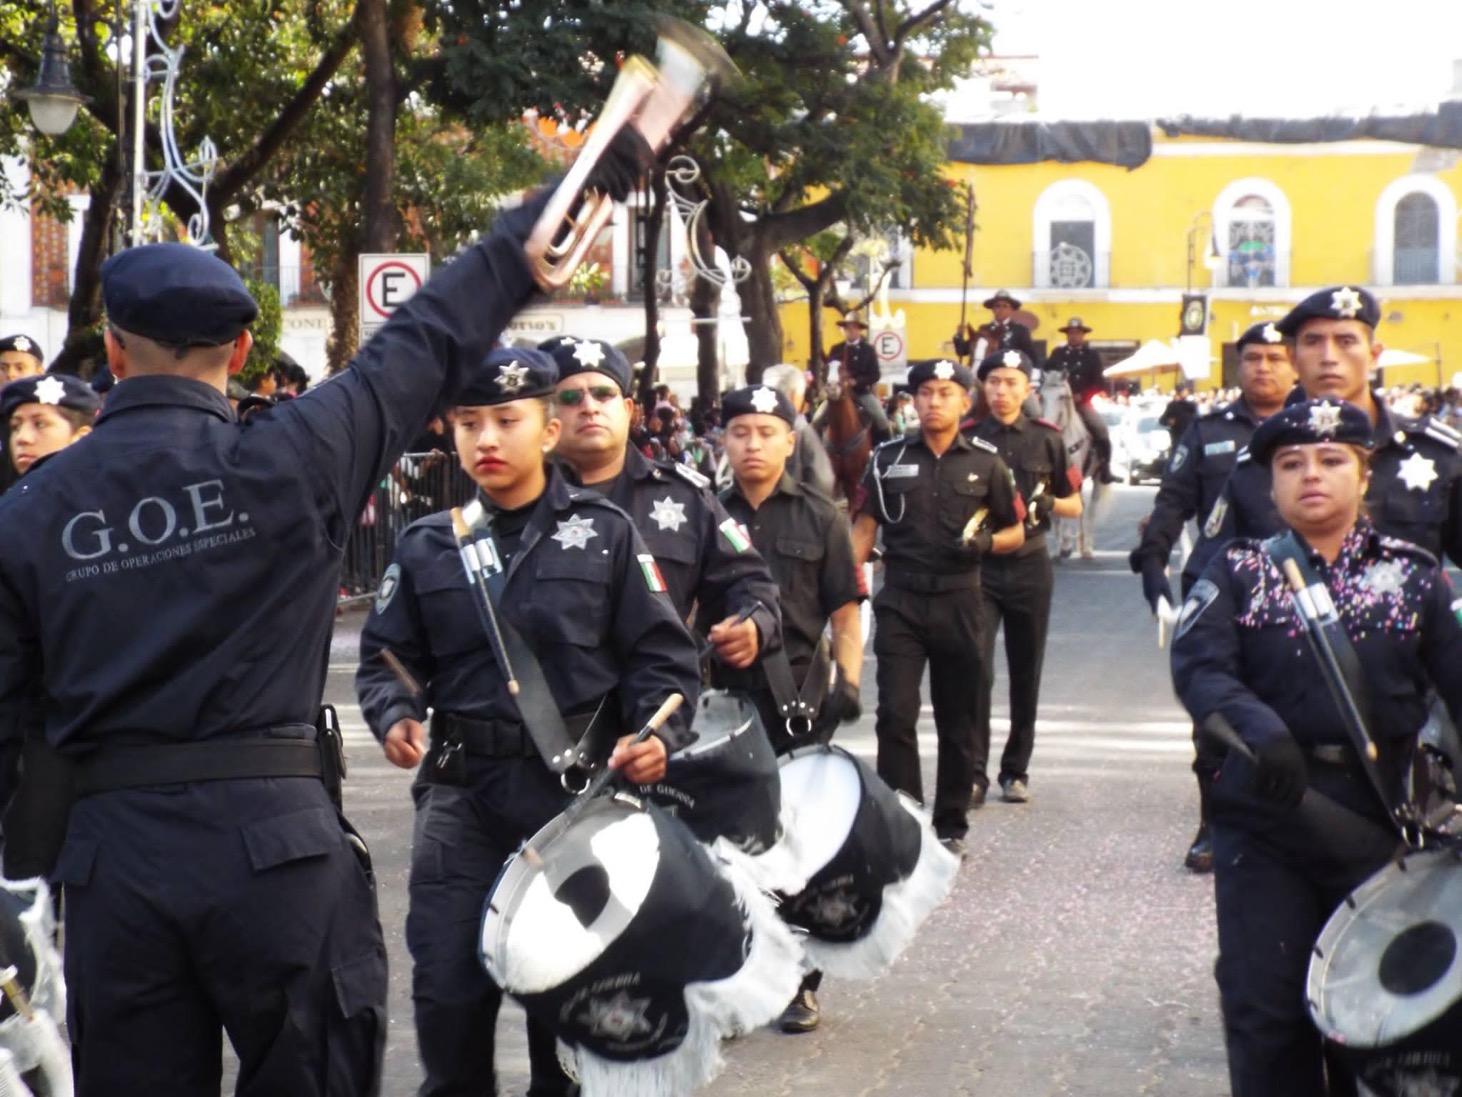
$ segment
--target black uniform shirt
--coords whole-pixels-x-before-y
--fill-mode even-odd
[[[766,564],[743,529],[726,512],[709,488],[709,480],[681,464],[652,462],[631,447],[622,474],[611,482],[609,498],[629,515],[660,568],[673,603],[683,619],[688,620],[695,602],[724,605],[730,614],[739,614],[755,602],[761,603],[750,618],[758,626],[763,647],[781,642],[777,587]]]
[[[1002,324],[991,321],[976,330],[973,342],[956,335],[954,342],[957,355],[964,358],[979,348],[979,342],[982,338],[986,342],[980,357],[988,356],[998,350],[1013,349],[1023,351],[1038,369],[1041,365],[1041,359],[1036,349],[1029,329],[1012,319]]]
[[[91,435],[55,454],[0,499],[0,741],[41,726],[54,746],[201,740],[287,724],[313,725],[324,685],[342,552],[370,493],[421,426],[456,390],[462,366],[480,362],[534,287],[517,237],[498,232],[461,254],[400,308],[343,373],[240,424],[223,393],[199,381],[166,375],[134,375],[115,385]]]
[[[1079,347],[1064,343],[1050,352],[1044,369],[1064,372],[1074,397],[1080,400],[1096,393],[1106,393],[1107,387],[1099,353],[1087,343]]]
[[[992,444],[1015,478],[1016,487],[1025,501],[1045,493],[1057,498],[1067,498],[1079,492],[1082,478],[1079,470],[1071,464],[1060,430],[1045,420],[1031,418],[1022,413],[1008,426],[992,414],[973,427],[973,435]],[[1042,537],[1051,528],[1048,512],[1033,526],[1026,515],[1026,542],[1014,555],[1046,550]]]
[[[851,381],[857,394],[870,391],[881,379],[881,372],[874,349],[865,339],[853,344],[838,342],[828,351],[827,362],[840,364],[840,377],[846,382]]]
[[[886,442],[876,449],[863,478],[868,497],[867,513],[882,527],[886,563],[888,568],[926,574],[945,574],[977,571],[980,557],[974,549],[959,544],[967,523],[984,508],[984,527],[995,532],[1023,521],[1024,508],[1007,467],[987,441],[958,434],[946,452],[936,457],[919,433]]]
[[[596,492],[567,485],[556,469],[516,541],[497,610],[511,622],[537,656],[558,706],[566,715],[592,711],[606,695],[617,690],[620,727],[638,730],[671,692],[683,693],[686,703],[661,734],[671,748],[683,744],[700,683],[695,645],[658,579],[646,548],[626,516]],[[518,727],[521,716],[487,640],[458,551],[449,511],[414,522],[401,536],[394,561],[362,633],[356,685],[363,714],[379,739],[402,718],[425,719],[427,708]],[[379,657],[383,647],[394,653],[424,688],[424,694],[412,694]]]
[[[854,561],[848,521],[830,498],[797,483],[785,472],[775,491],[754,509],[734,484],[719,496],[728,513],[749,531],[754,545],[769,563],[779,588],[783,621],[783,640],[790,664],[799,677],[811,661],[832,612],[861,597]],[[761,687],[763,674],[756,667],[740,672],[725,667],[718,674],[727,686]],[[698,622],[707,627],[728,615],[723,606],[702,607]]]

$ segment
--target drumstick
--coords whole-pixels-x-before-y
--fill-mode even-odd
[[[378,655],[402,685],[413,695],[421,695],[422,687],[397,656],[389,648],[382,648]]]

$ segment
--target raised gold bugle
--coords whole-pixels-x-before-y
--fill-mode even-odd
[[[622,126],[632,123],[657,155],[669,141],[677,125],[690,114],[700,89],[711,79],[726,76],[736,71],[729,58],[708,34],[679,20],[665,19],[660,26],[656,65],[637,55],[629,58],[622,66],[615,83],[577,159],[549,201],[526,242],[525,249],[534,280],[547,292],[566,286],[613,213],[613,199],[608,194],[588,186],[589,176]]]

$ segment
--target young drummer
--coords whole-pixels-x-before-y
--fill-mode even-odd
[[[17,475],[24,475],[41,459],[70,445],[90,433],[100,405],[97,395],[88,384],[71,375],[58,373],[28,376],[5,385],[0,391],[0,421],[7,430],[9,455]]]
[[[406,938],[413,960],[413,996],[419,1049],[427,1077],[422,1094],[495,1094],[493,1029],[502,994],[480,966],[477,948],[482,902],[510,854],[565,807],[570,799],[537,750],[519,704],[532,711],[529,697],[512,695],[464,574],[449,513],[424,517],[404,531],[363,633],[357,687],[363,712],[393,765],[421,768],[412,790],[416,807]],[[536,657],[572,738],[589,733],[605,761],[633,783],[652,782],[663,775],[667,753],[684,744],[699,685],[696,646],[678,617],[647,549],[626,515],[595,492],[570,486],[547,458],[561,429],[548,404],[559,376],[551,356],[534,350],[496,350],[469,377],[452,415],[458,459],[476,482],[504,579],[494,610],[503,626],[512,625]],[[575,1092],[558,1064],[553,1035],[529,1022],[533,1097]],[[639,729],[671,693],[682,693],[687,703],[654,737],[633,746],[619,733]]]

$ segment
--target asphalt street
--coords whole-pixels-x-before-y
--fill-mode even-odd
[[[704,1093],[728,1097],[982,1094],[1214,1097],[1228,1092],[1212,967],[1215,953],[1211,878],[1187,874],[1180,863],[1197,817],[1188,724],[1170,689],[1166,655],[1125,559],[1154,489],[1116,486],[1098,522],[1095,556],[1060,563],[1031,778],[1031,803],[1011,806],[994,799],[973,816],[968,857],[954,892],[891,971],[871,983],[824,982],[822,1028],[802,1037],[764,1030],[726,1046],[724,1074]],[[351,684],[361,617],[341,617],[332,653],[327,699],[340,707],[351,760],[346,809],[373,849],[392,971],[386,1094],[410,1095],[419,1081],[409,998],[410,964],[403,940],[411,827],[410,774],[387,765],[360,718]],[[499,1020],[500,1093],[522,1094],[528,1076],[521,1013],[510,1005]],[[864,719],[839,733],[840,744],[872,760],[874,674],[871,654],[864,673]],[[926,692],[920,727],[927,787],[933,784],[934,737]],[[995,769],[1006,728],[1003,667],[996,687]]]

